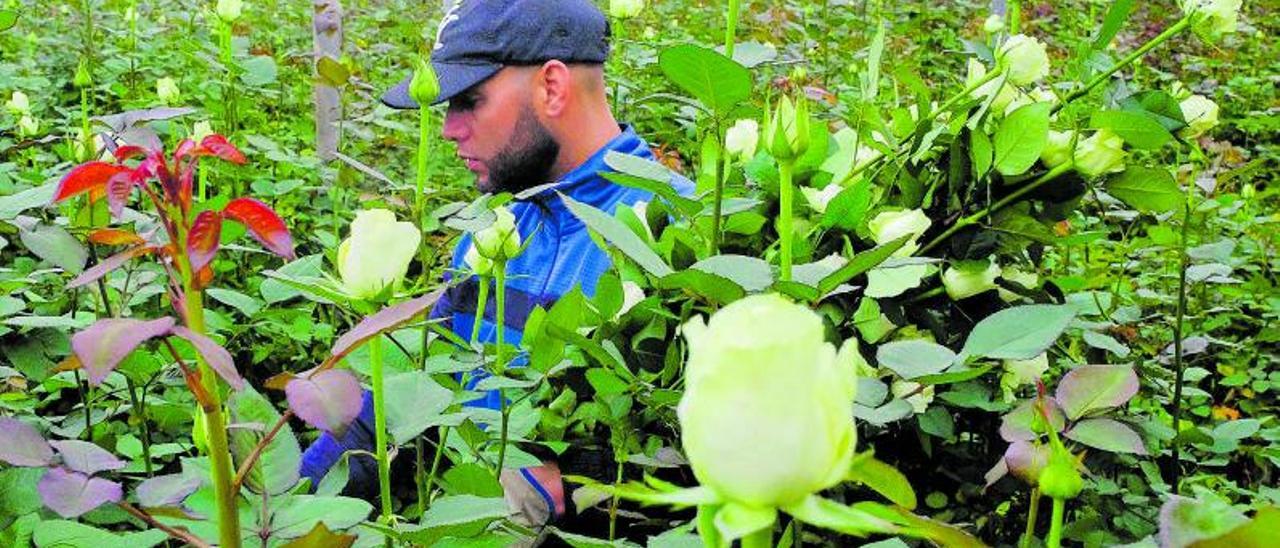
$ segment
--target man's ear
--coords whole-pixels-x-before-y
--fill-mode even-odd
[[[572,92],[572,75],[567,65],[558,60],[552,60],[544,63],[537,74],[535,83],[537,87],[538,99],[541,103],[543,114],[548,117],[559,117],[568,107],[569,97]]]

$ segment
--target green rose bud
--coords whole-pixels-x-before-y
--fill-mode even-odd
[[[1074,157],[1076,170],[1083,175],[1090,178],[1095,178],[1105,174],[1123,171],[1125,167],[1126,154],[1123,148],[1124,143],[1123,139],[1109,130],[1103,129],[1097,131],[1089,138],[1079,141],[1076,148]]]
[[[963,261],[943,271],[942,278],[944,288],[949,297],[955,300],[962,300],[996,288],[995,280],[1000,276],[1001,270],[998,264],[990,261]]]
[[[237,20],[241,16],[242,10],[242,0],[218,0],[215,10],[216,15],[223,21],[227,23],[231,23]]]
[[[1182,10],[1186,16],[1190,17],[1193,31],[1205,41],[1216,42],[1226,34],[1233,33],[1237,30],[1238,18],[1242,4],[1242,0],[1182,0],[1181,5]]]
[[[499,207],[493,211],[497,218],[493,224],[486,228],[475,233],[474,238],[475,246],[479,254],[494,261],[505,261],[514,257],[518,254],[521,243],[513,214],[507,208]]]
[[[645,0],[610,0],[608,8],[610,17],[617,19],[628,19],[636,16],[643,11],[645,4]]]
[[[770,154],[776,159],[783,162],[792,162],[804,154],[809,144],[810,120],[807,102],[801,95],[795,103],[788,96],[783,96],[776,107],[771,113],[765,127],[763,138]]]
[[[1179,131],[1179,135],[1185,139],[1194,139],[1214,127],[1218,124],[1219,106],[1213,101],[1201,95],[1195,94],[1187,97],[1180,102],[1180,109],[1188,126]]]
[[[1039,488],[1042,494],[1057,499],[1071,499],[1076,497],[1083,488],[1083,479],[1079,472],[1075,458],[1062,447],[1052,449],[1047,464],[1039,476]]]
[[[733,157],[743,161],[751,159],[755,154],[759,139],[759,125],[755,120],[747,119],[740,119],[727,131],[725,139],[725,150]]]
[[[177,104],[181,99],[181,94],[174,79],[169,77],[164,77],[157,80],[156,85],[156,93],[161,102],[170,105]]]
[[[868,228],[875,243],[881,245],[908,235],[913,237],[903,246],[893,256],[908,256],[915,252],[919,247],[917,240],[931,225],[931,220],[920,208],[910,210],[886,211],[879,214],[868,223]]]
[[[11,99],[5,103],[6,108],[14,115],[30,114],[30,103],[27,95],[21,91],[14,91],[12,94]]]
[[[997,62],[1003,69],[1008,71],[1008,81],[1015,85],[1028,85],[1043,79],[1049,73],[1049,61],[1045,45],[1035,38],[1022,34],[1018,34],[1008,38],[997,52]]]
[[[422,107],[430,105],[439,97],[440,87],[434,68],[428,60],[420,57],[416,63],[416,68],[410,83],[409,90],[410,97]]]
[[[727,501],[759,509],[785,507],[844,480],[854,454],[856,435],[852,414],[857,385],[853,347],[846,344],[839,352],[823,339],[823,321],[817,314],[774,293],[741,298],[712,315],[707,323],[697,316],[681,327],[689,347],[685,392],[677,408],[685,453],[699,482]]]
[[[413,224],[408,222],[397,222],[393,212],[383,209],[359,211],[351,225],[349,237],[340,244],[337,257],[337,264],[342,285],[347,295],[355,299],[369,301],[384,295],[387,290],[392,289],[402,281],[412,260],[417,252],[422,235]]]
[[[85,88],[92,85],[92,77],[88,67],[87,61],[82,59],[78,65],[73,81],[73,85],[78,88]]]

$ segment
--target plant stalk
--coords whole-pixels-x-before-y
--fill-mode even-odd
[[[1093,89],[1104,82],[1113,74],[1136,60],[1160,44],[1186,29],[1190,26],[1190,18],[1185,16],[1178,21],[1150,40],[1127,55],[1119,61],[1093,78],[1081,88],[1070,93],[1051,109],[1051,113],[1055,113],[1068,103],[1088,94]]]
[[[1020,543],[1020,548],[1030,548],[1032,538],[1034,537],[1035,525],[1038,518],[1038,510],[1041,497],[1038,487],[1032,489],[1030,496],[1029,509],[1024,534]]]
[[[738,23],[741,0],[730,0],[728,3],[728,12],[725,33],[725,56],[732,59],[734,51],[737,22]]]
[[[497,375],[504,375],[506,367],[504,347],[505,293],[506,267],[506,260],[495,261],[494,269],[495,273],[495,318],[496,330],[495,365],[494,369]],[[506,402],[505,391],[499,387],[499,407],[501,414],[500,441],[496,466],[495,477],[499,478],[503,469],[509,432],[509,418],[511,410]],[[482,310],[477,313],[483,314]]]
[[[1170,485],[1173,493],[1178,493],[1181,473],[1179,433],[1181,429],[1182,396],[1185,368],[1183,349],[1184,324],[1187,306],[1187,274],[1190,258],[1187,252],[1187,239],[1192,216],[1191,195],[1193,184],[1189,184],[1184,205],[1184,215],[1178,249],[1179,257],[1179,272],[1178,297],[1173,334],[1175,376],[1171,415],[1172,424],[1175,434],[1171,450],[1171,478]]]
[[[392,514],[392,504],[390,488],[389,463],[387,452],[388,443],[386,425],[383,357],[380,334],[369,341],[370,365],[373,389],[375,424],[375,452],[378,469],[378,474],[380,493],[381,515],[384,521],[389,520]]]
[[[780,240],[781,260],[781,269],[780,280],[785,281],[790,281],[792,277],[792,244],[793,232],[792,227],[793,189],[793,163],[789,161],[784,161],[779,163],[780,180],[779,185],[779,210],[778,227]]]
[[[742,538],[741,543],[742,548],[773,548],[773,527],[771,523],[770,525],[748,534]]]
[[[983,210],[963,218],[942,233],[916,252],[919,255],[928,252],[959,231],[975,224],[1016,201],[1046,183],[1053,180],[1069,171],[1073,168],[1073,162],[1066,162],[1052,169],[1026,185]]]
[[[1046,542],[1046,548],[1057,548],[1061,547],[1062,530],[1064,518],[1066,500],[1062,498],[1054,498],[1053,501],[1051,527]]]

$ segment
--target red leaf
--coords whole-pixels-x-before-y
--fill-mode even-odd
[[[76,167],[66,174],[59,183],[52,200],[55,203],[77,195],[95,188],[104,187],[113,176],[131,170],[127,167],[98,161],[99,162],[89,162]]]
[[[171,316],[148,321],[126,318],[103,319],[71,337],[71,347],[80,360],[92,386],[98,386],[112,370],[139,345],[152,338],[169,334],[176,322]]]
[[[134,145],[124,145],[117,148],[112,154],[120,163],[133,157],[145,155],[147,150],[142,147]]]
[[[290,381],[286,387],[286,396],[290,407],[299,417],[312,426],[339,436],[360,413],[362,406],[362,390],[356,378],[347,370],[330,369],[318,372],[308,378],[300,377]]]
[[[241,197],[233,200],[226,205],[222,211],[223,215],[246,226],[254,237],[265,247],[270,251],[288,260],[294,259],[293,240],[283,220],[268,206],[262,202],[253,198]]]
[[[240,151],[223,136],[218,134],[214,134],[206,137],[201,141],[200,145],[203,150],[196,153],[198,155],[211,155],[221,159],[238,165],[242,165],[246,163],[246,158]]]
[[[378,312],[367,317],[349,331],[341,336],[335,344],[329,357],[321,368],[337,362],[363,343],[378,334],[396,329],[431,309],[443,294],[443,290],[438,290],[417,298],[384,308]]]
[[[197,215],[188,234],[187,251],[192,272],[198,272],[212,261],[219,247],[222,218],[218,212],[212,211],[204,211]]]
[[[93,267],[86,270],[69,283],[65,288],[72,289],[93,282],[134,258],[158,249],[154,246],[144,245],[129,249],[103,260]]]
[[[106,186],[106,190],[109,208],[113,218],[119,219],[122,215],[125,202],[126,203],[135,184],[135,178],[136,172],[126,172],[117,174],[110,179]]]
[[[88,241],[92,243],[103,245],[133,245],[144,244],[145,242],[141,237],[131,231],[113,228],[97,229],[88,235]]]
[[[179,164],[181,160],[198,152],[199,145],[192,140],[188,139],[184,139],[175,150],[173,155],[175,164]]]
[[[241,390],[244,386],[244,382],[236,369],[231,354],[215,341],[207,336],[193,331],[184,326],[177,326],[172,329],[172,334],[190,342],[214,371],[236,390]]]

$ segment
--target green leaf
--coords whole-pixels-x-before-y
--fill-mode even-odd
[[[760,292],[768,288],[773,282],[772,267],[765,261],[759,258],[740,255],[716,255],[694,263],[688,268],[716,275],[729,280],[748,292]]]
[[[1248,518],[1231,504],[1214,493],[1205,491],[1196,499],[1174,496],[1170,497],[1161,509],[1159,527],[1162,544],[1169,546],[1191,546],[1199,541],[1207,541],[1227,534],[1248,523]],[[1269,541],[1258,546],[1270,545]],[[1208,544],[1212,546],[1228,546],[1226,545]],[[1270,535],[1274,536],[1275,531],[1271,531]]]
[[[945,406],[931,406],[924,413],[917,416],[918,425],[922,431],[933,436],[949,441],[954,439],[955,435],[955,427],[954,420],[949,411]]]
[[[415,438],[431,426],[440,424],[441,417],[453,399],[453,392],[439,385],[426,371],[411,371],[389,376],[384,385],[388,432],[397,444],[404,444]]]
[[[572,213],[592,230],[598,233],[609,243],[615,246],[624,254],[654,276],[663,277],[674,273],[673,269],[669,266],[638,236],[615,218],[592,206],[577,201],[563,194],[559,195]]]
[[[1105,17],[1092,44],[1092,48],[1097,51],[1105,50],[1121,28],[1133,10],[1134,0],[1116,0],[1112,4]]]
[[[849,262],[821,280],[818,285],[820,293],[825,295],[847,281],[878,266],[890,257],[911,239],[911,235],[907,235],[855,255]]]
[[[205,293],[214,300],[234,308],[243,314],[248,317],[252,317],[262,308],[263,303],[257,299],[236,291],[219,288],[206,288]]]
[[[988,173],[992,166],[994,150],[991,138],[985,133],[979,130],[974,130],[970,132],[970,146],[969,150],[973,174],[974,178],[980,178]]]
[[[58,185],[56,181],[51,183],[21,191],[11,195],[0,197],[0,220],[9,220],[30,209],[47,206],[53,197]]]
[[[316,254],[299,258],[284,265],[275,272],[289,278],[300,279],[322,279],[323,273],[322,267],[323,255]],[[260,294],[268,304],[275,304],[304,294],[303,291],[290,286],[279,280],[268,279],[263,281],[260,287]]]
[[[1146,90],[1134,94],[1120,100],[1120,105],[1123,110],[1145,114],[1152,117],[1168,131],[1176,131],[1187,126],[1179,101],[1166,92],[1158,90]]]
[[[1257,547],[1271,545],[1275,540],[1275,533],[1280,530],[1280,508],[1270,506],[1259,510],[1249,522],[1232,529],[1224,535],[1193,545],[1197,548],[1214,548]]]
[[[48,547],[70,546],[74,547],[113,548],[150,548],[167,540],[167,534],[157,529],[123,535],[119,535],[87,525],[71,521],[61,520],[49,520],[41,523],[35,530],[32,539],[37,546]]]
[[[750,96],[752,82],[750,72],[738,63],[713,50],[690,44],[685,44],[663,50],[659,55],[659,66],[668,79],[702,103],[713,112],[723,116]]]
[[[961,352],[965,357],[982,357],[996,359],[1030,359],[1042,353],[1060,336],[1076,314],[1069,306],[1036,304],[1013,307],[997,312],[979,322],[970,333]]]
[[[479,497],[472,495],[453,495],[438,498],[423,515],[421,521],[421,527],[406,533],[403,539],[422,546],[433,546],[437,541],[446,537],[472,537],[482,532],[489,523],[507,516],[508,508],[505,500],[501,497]]]
[[[323,522],[332,530],[344,530],[352,527],[365,520],[373,509],[369,503],[359,499],[347,497],[323,497],[307,495],[293,495],[286,499],[288,503],[275,511],[271,520],[273,538],[290,539],[304,536],[314,528],[317,523]]]
[[[286,422],[279,432],[267,445],[245,480],[245,484],[257,492],[265,490],[272,495],[284,493],[296,485],[299,479],[299,469],[301,461],[301,448],[291,428]],[[256,429],[242,428],[229,429],[231,446],[237,462],[243,462],[267,432],[280,418],[280,414],[269,400],[249,385],[244,390],[233,393],[228,403],[232,422],[237,424],[254,425]]]
[[[328,56],[322,56],[316,63],[316,71],[320,81],[324,84],[333,87],[342,87],[349,81],[351,73],[344,63]]]
[[[268,55],[258,55],[252,57],[244,62],[241,66],[242,70],[240,77],[241,81],[248,86],[255,87],[260,87],[269,85],[277,81],[278,75],[278,69],[274,58]]]
[[[41,224],[30,230],[20,230],[20,238],[24,246],[39,258],[72,274],[79,274],[84,270],[88,257],[88,251],[77,239],[60,226]]]
[[[783,508],[784,511],[803,522],[850,535],[860,537],[872,534],[895,534],[899,529],[888,521],[856,507],[848,506],[811,494],[799,503]]]
[[[1141,455],[1147,455],[1146,448],[1138,434],[1130,427],[1116,420],[1107,418],[1094,418],[1080,421],[1069,430],[1064,433],[1065,437],[1089,446],[1106,451],[1121,453],[1131,453]]]
[[[906,380],[941,372],[955,362],[956,354],[946,347],[924,340],[893,341],[877,348],[876,359],[880,366],[890,369]]]
[[[1006,176],[1017,175],[1025,172],[1035,164],[1047,142],[1049,127],[1049,120],[1052,104],[1045,102],[1023,105],[1003,120],[994,137],[994,164],[997,171]]]
[[[826,227],[834,227],[849,231],[854,231],[864,223],[865,217],[870,208],[872,198],[871,185],[862,181],[840,191],[827,205],[822,218],[822,224]]]
[[[0,32],[6,31],[15,26],[19,16],[18,12],[11,10],[0,10]]]
[[[869,452],[857,456],[846,478],[851,481],[859,482],[881,495],[891,502],[910,510],[915,508],[917,504],[917,497],[907,477],[894,467],[875,458]]]
[[[1107,192],[1130,206],[1143,212],[1162,213],[1174,211],[1184,205],[1185,197],[1171,173],[1166,168],[1150,168],[1138,166],[1131,166],[1121,173],[1109,179],[1105,186]]]
[[[318,522],[307,534],[294,540],[283,546],[283,548],[349,548],[357,539],[356,535],[344,534],[335,534],[322,522]]]
[[[604,368],[591,368],[586,373],[586,378],[589,383],[595,390],[598,395],[606,396],[625,393],[629,388],[626,382],[621,379],[614,373]]]
[[[1152,116],[1145,113],[1121,110],[1097,111],[1092,116],[1090,126],[1096,129],[1109,129],[1121,137],[1127,143],[1135,148],[1154,149],[1161,147],[1173,138],[1172,134]]]

